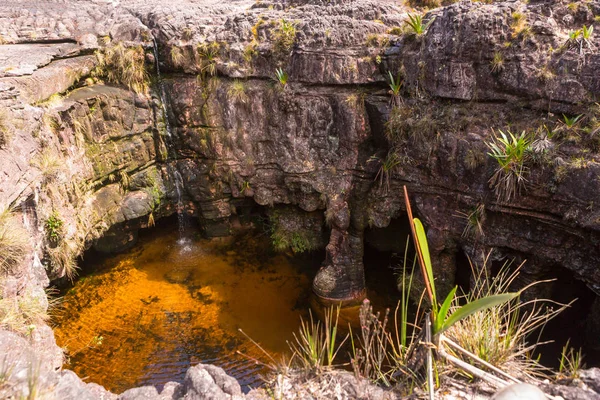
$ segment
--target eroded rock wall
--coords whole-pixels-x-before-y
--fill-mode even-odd
[[[31,248],[3,283],[3,298],[16,298],[32,291],[41,299],[49,278],[64,279],[77,256],[92,243],[106,252],[124,248],[135,240],[136,230],[181,207],[199,217],[205,233],[210,236],[228,235],[237,210],[249,201],[267,207],[286,205],[301,213],[323,213],[327,254],[313,287],[323,299],[355,301],[364,297],[363,238],[367,227],[383,228],[404,215],[402,187],[407,184],[417,216],[425,222],[440,288],[455,285],[457,255],[463,253],[480,262],[487,251],[495,248],[492,259],[529,258],[522,283],[552,275],[555,268],[565,268],[595,293],[600,293],[598,238],[598,112],[596,108],[600,89],[598,39],[570,41],[569,32],[594,24],[600,12],[600,3],[593,1],[575,7],[559,1],[502,2],[486,4],[464,1],[429,12],[424,19],[431,23],[424,36],[406,32],[406,9],[390,1],[293,2],[205,1],[169,5],[129,0],[116,5],[102,2],[7,2],[0,6],[0,102],[5,116],[2,120],[0,200],[4,210],[12,206],[31,236]],[[498,130],[535,133],[540,156],[528,166],[527,181],[519,196],[502,200],[488,183],[498,166],[486,145]],[[98,58],[92,52],[120,45],[140,48],[153,83],[149,92],[135,91],[98,74]],[[64,222],[60,241],[49,239],[46,223],[54,214]],[[29,333],[42,345],[55,350],[49,330],[43,325]],[[562,115],[583,115],[576,135],[565,131]],[[402,77],[403,87],[398,98],[389,95],[389,74]],[[288,74],[286,84],[277,81],[276,69]],[[398,238],[398,251],[403,251],[405,238]]]

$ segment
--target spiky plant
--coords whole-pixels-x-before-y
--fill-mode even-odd
[[[281,68],[277,68],[275,72],[276,74],[276,78],[280,85],[284,88],[287,86],[289,77],[287,73]]]
[[[409,27],[411,29],[411,33],[417,36],[423,35],[427,30],[434,20],[434,18],[428,21],[429,22],[424,22],[422,15],[418,14],[413,14],[407,13],[408,19],[404,21]]]
[[[498,166],[495,171],[490,180],[490,185],[494,188],[498,201],[509,201],[522,191],[527,181],[526,177],[529,171],[527,164],[531,143],[530,137],[524,132],[517,136],[509,131],[505,133],[499,130],[499,136],[495,136],[492,141],[485,143],[490,151],[487,154],[497,162]]]
[[[501,52],[495,52],[492,60],[490,64],[492,74],[493,73],[497,73],[501,72],[504,68],[504,58]]]
[[[403,82],[400,74],[395,78],[389,70],[387,75],[389,75],[390,81],[389,85],[390,89],[389,93],[391,97],[390,101],[391,107],[396,107],[400,105],[401,101],[400,92]]]

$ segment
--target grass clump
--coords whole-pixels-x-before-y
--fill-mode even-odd
[[[403,163],[402,159],[398,154],[395,149],[390,149],[387,154],[385,158],[381,158],[376,156],[372,156],[369,160],[369,162],[376,162],[380,163],[379,169],[375,178],[375,181],[379,181],[379,187],[382,188],[384,193],[386,194],[389,192],[392,178],[394,173],[397,172],[398,167]]]
[[[389,70],[387,75],[389,75],[390,81],[389,85],[390,89],[389,93],[391,97],[390,99],[390,103],[392,107],[397,107],[401,105],[400,91],[403,83],[401,74],[399,73],[396,79]]]
[[[185,61],[185,56],[183,51],[180,47],[174,46],[171,48],[170,55],[171,61],[174,67],[182,67]]]
[[[296,41],[297,32],[296,27],[296,23],[281,19],[278,26],[273,33],[273,49],[275,54],[282,57],[289,55]]]
[[[232,83],[227,92],[230,99],[233,103],[239,103],[246,104],[249,98],[246,92],[247,91],[246,84],[243,80],[235,79]]]
[[[48,309],[53,307],[57,301],[48,301],[44,291],[34,292],[29,289],[27,289],[17,297],[5,298],[0,297],[0,328],[12,331],[25,335],[30,334],[36,325],[44,323],[49,320]]]
[[[202,78],[215,76],[217,72],[217,61],[219,56],[220,48],[220,44],[217,42],[211,42],[209,43],[202,43],[197,46],[198,60],[199,68],[201,72],[201,76]]]
[[[301,324],[298,334],[293,333],[294,342],[288,343],[292,351],[293,357],[297,362],[298,366],[303,369],[317,371],[325,367],[332,367],[340,349],[350,336],[347,334],[338,342],[338,325],[339,321],[340,307],[326,307],[323,322],[314,319],[310,311],[308,321],[301,319]]]
[[[55,179],[61,171],[63,166],[63,161],[58,152],[59,151],[49,147],[46,148],[34,158],[31,160],[30,164],[40,170],[42,175],[42,182],[47,184]]]
[[[579,378],[579,375],[582,368],[586,368],[583,362],[583,358],[582,349],[576,350],[570,346],[570,340],[568,340],[563,347],[561,351],[561,355],[559,361],[559,369],[557,375],[557,379],[575,379]]]
[[[117,84],[123,84],[135,92],[144,94],[148,92],[149,84],[149,79],[145,64],[145,52],[142,46],[127,47],[121,42],[120,42],[96,52],[96,56],[98,63],[92,75],[101,79],[105,79],[109,82]]]
[[[528,24],[526,14],[516,11],[511,14],[511,21],[510,25],[512,30],[512,38],[518,38],[525,39],[532,34],[531,28]]]
[[[563,304],[554,309],[548,306],[556,306],[556,304],[548,300],[539,299],[523,302],[516,298],[505,303],[493,306],[484,312],[475,313],[452,326],[446,333],[449,338],[484,361],[489,363],[505,371],[518,371],[522,378],[533,378],[541,372],[542,367],[533,359],[529,357],[538,346],[537,341],[528,344],[529,338],[549,321],[565,309]],[[494,277],[490,276],[488,265],[489,253],[482,266],[475,267],[471,264],[473,286],[470,291],[455,302],[451,307],[458,307],[458,300],[472,302],[485,297],[498,295],[508,292],[510,287],[518,277],[521,266],[512,271],[508,263]]]
[[[529,170],[527,165],[531,148],[531,138],[524,132],[517,136],[509,131],[505,133],[499,130],[500,136],[493,137],[492,141],[486,143],[489,150],[488,155],[494,159],[499,164],[490,180],[490,186],[494,188],[498,201],[509,201],[521,192],[525,188],[526,178]]]
[[[500,73],[504,68],[504,58],[501,52],[495,52],[492,60],[490,64],[490,68],[492,73]]]
[[[8,274],[21,262],[30,248],[29,238],[29,234],[23,226],[18,215],[15,214],[13,209],[7,207],[0,215],[0,274]]]

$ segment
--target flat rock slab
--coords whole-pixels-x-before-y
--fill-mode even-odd
[[[49,64],[53,59],[58,58],[70,57],[79,53],[79,46],[74,43],[61,43],[59,44],[28,44],[0,45],[0,77],[30,75],[40,68]]]

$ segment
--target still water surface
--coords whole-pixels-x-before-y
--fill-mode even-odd
[[[96,271],[81,278],[65,293],[62,309],[57,317],[55,333],[58,344],[67,350],[68,359],[65,367],[117,393],[136,386],[153,385],[160,389],[167,381],[182,381],[187,369],[198,362],[217,364],[239,380],[244,389],[260,385],[265,368],[250,359],[266,360],[264,354],[240,333],[239,328],[277,358],[288,352],[287,342],[298,329],[301,315],[306,318],[310,291],[310,274],[314,275],[314,267],[307,267],[283,255],[272,254],[268,247],[268,238],[257,234],[249,234],[229,240],[180,239],[176,224],[152,230],[131,250],[123,254],[101,259],[86,259],[86,269]]]

